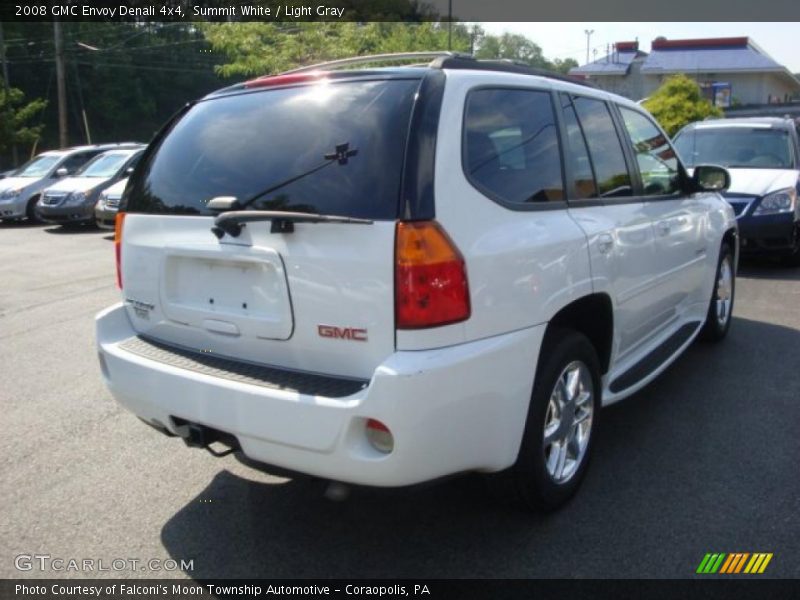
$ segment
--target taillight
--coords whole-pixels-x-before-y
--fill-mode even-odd
[[[122,212],[118,212],[115,218],[115,233],[114,240],[116,269],[116,281],[118,289],[122,289],[121,255],[121,251],[123,228],[124,221],[126,213]]]
[[[419,222],[398,222],[396,232],[395,279],[396,328],[401,329],[416,329],[443,325],[465,320],[470,316],[470,302],[465,263],[459,251],[441,227],[434,221]]]

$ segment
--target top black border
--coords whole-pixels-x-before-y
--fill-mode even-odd
[[[4,0],[0,5],[0,21],[48,22],[53,20],[110,22],[241,21],[282,22],[315,21],[400,21],[411,22],[438,21],[487,22],[610,21],[761,22],[775,21],[798,22],[798,37],[800,37],[800,3],[796,0],[761,0],[757,2],[735,2],[728,0],[617,0],[599,3],[595,0],[568,0],[531,2],[527,0],[407,0],[83,0]],[[241,6],[262,6],[271,10],[256,16],[242,15]]]

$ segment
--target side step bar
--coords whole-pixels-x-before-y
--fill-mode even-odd
[[[692,336],[703,323],[696,321],[685,324],[641,360],[611,382],[609,389],[612,393],[617,393],[635,385],[659,368],[663,364]]]

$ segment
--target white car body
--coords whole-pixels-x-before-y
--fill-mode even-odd
[[[334,480],[379,486],[408,485],[464,471],[496,472],[511,466],[517,459],[542,344],[550,323],[580,299],[607,299],[614,321],[601,385],[604,406],[627,397],[652,381],[694,340],[707,316],[723,237],[735,240],[736,223],[731,207],[715,192],[688,193],[671,199],[586,202],[550,210],[512,210],[488,198],[471,183],[460,166],[467,94],[482,87],[560,91],[643,111],[635,103],[603,91],[544,77],[488,70],[443,69],[445,83],[436,130],[434,186],[435,218],[464,257],[469,281],[470,318],[448,325],[417,329],[396,329],[394,267],[396,220],[376,220],[371,224],[296,223],[293,234],[271,234],[268,222],[248,224],[237,238],[215,239],[209,232],[214,217],[128,213],[121,246],[122,302],[97,315],[97,342],[104,379],[114,398],[142,419],[172,434],[187,436],[187,422],[234,435],[245,455],[254,460]],[[299,372],[328,379],[340,392],[328,394],[264,387],[247,375],[233,375],[227,364],[263,366],[290,374]],[[369,444],[363,432],[366,419],[377,419],[390,427],[395,446],[387,455]],[[620,380],[655,350],[674,345],[646,374],[620,387]],[[186,353],[184,362],[168,358],[173,351]],[[197,354],[205,352],[215,359],[206,365]]]

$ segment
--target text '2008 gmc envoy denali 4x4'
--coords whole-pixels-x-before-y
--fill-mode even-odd
[[[114,397],[146,422],[197,447],[220,440],[255,461],[340,482],[399,487],[467,471],[491,473],[514,498],[533,508],[554,509],[573,495],[586,469],[601,407],[630,395],[656,378],[698,335],[721,340],[730,326],[738,245],[734,212],[719,194],[730,180],[723,167],[698,165],[690,179],[662,130],[642,108],[622,98],[522,66],[444,54],[426,66],[344,70],[354,59],[254,80],[221,90],[186,107],[150,143],[126,189],[116,235],[118,274],[123,301],[97,316],[98,348],[103,376]]]

